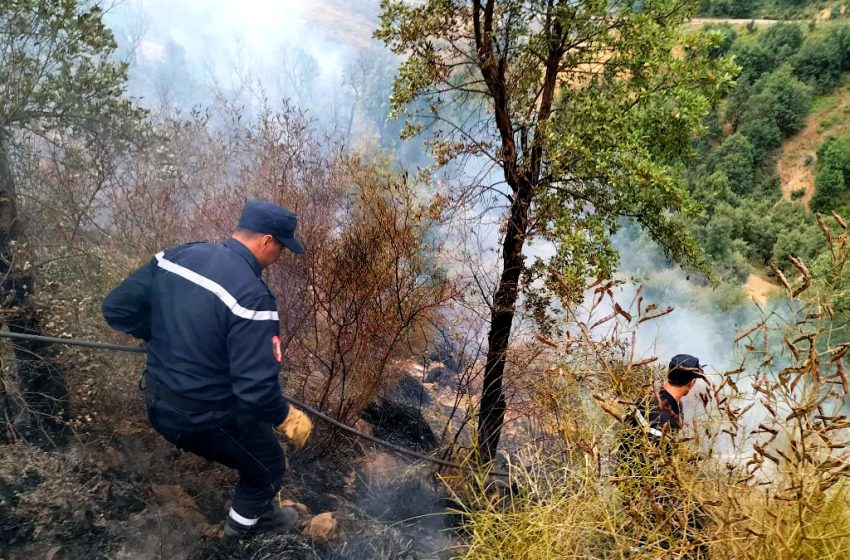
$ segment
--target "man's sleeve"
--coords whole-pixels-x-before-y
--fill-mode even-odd
[[[149,340],[151,336],[150,300],[151,288],[156,265],[154,260],[137,270],[127,278],[107,295],[102,304],[102,312],[107,323],[114,329],[144,340]]]
[[[281,424],[288,414],[288,402],[283,398],[279,381],[280,365],[274,357],[273,340],[279,334],[279,323],[273,298],[269,296],[260,299],[244,309],[251,312],[256,311],[253,317],[234,316],[228,332],[227,347],[230,365],[230,373],[234,394],[240,402],[239,410],[275,425]]]

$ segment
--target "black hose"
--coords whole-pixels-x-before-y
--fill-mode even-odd
[[[464,470],[471,472],[478,472],[473,468],[426,455],[391,443],[387,441],[360,432],[326,415],[306,404],[288,396],[286,397],[291,403],[330,424],[351,434],[408,456],[446,467]],[[53,337],[5,331],[0,331],[0,338],[5,338],[34,341],[49,344],[59,344],[105,350],[135,353],[145,353],[146,349],[142,346],[133,346],[99,342],[68,338]],[[509,473],[492,470],[487,473],[495,476],[510,477]]]

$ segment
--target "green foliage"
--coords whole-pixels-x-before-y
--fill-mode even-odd
[[[738,133],[749,139],[753,148],[753,156],[754,162],[760,162],[767,152],[780,146],[782,138],[782,133],[777,123],[778,103],[772,96],[765,94],[758,94],[749,98],[738,125]],[[747,191],[735,191],[741,193]]]
[[[850,70],[850,25],[843,25],[834,29],[830,33],[830,38],[836,45],[839,51],[841,59],[841,66],[842,70],[846,71]]]
[[[788,270],[792,269],[787,259],[791,256],[807,261],[815,257],[823,246],[823,239],[821,233],[815,228],[798,228],[780,230],[773,247],[771,260],[776,266]]]
[[[11,0],[0,3],[0,27],[3,31],[0,41],[0,88],[4,92],[0,104],[0,132],[18,129],[44,134],[72,131],[74,135],[127,133],[137,125],[143,115],[124,95],[127,67],[112,60],[116,45],[112,32],[102,22],[103,11],[98,5],[82,5],[75,1],[48,2],[33,0]]]
[[[722,173],[727,179],[731,191],[739,195],[750,193],[753,187],[753,179],[756,162],[756,152],[751,141],[744,135],[740,133],[735,133],[719,146],[711,155],[710,165],[713,171]]]
[[[761,79],[755,85],[755,91],[759,91],[763,95],[772,100],[772,117],[775,121],[783,137],[789,137],[803,128],[807,117],[811,109],[813,98],[811,90],[807,85],[796,79],[787,72],[780,69]]]
[[[734,44],[731,51],[734,56],[735,62],[742,68],[737,83],[746,85],[755,82],[763,75],[771,71],[775,68],[775,60],[772,53],[761,43],[739,43]]]
[[[840,171],[843,175],[846,181],[850,182],[850,139],[846,138],[840,138],[830,137],[817,149],[817,158],[822,169],[833,168]]]
[[[759,42],[773,57],[778,64],[787,59],[798,51],[803,42],[803,32],[798,24],[789,22],[780,22],[769,27],[759,38]]]
[[[817,155],[820,167],[815,183],[815,193],[811,202],[812,209],[819,212],[828,212],[834,210],[843,202],[845,190],[850,181],[850,139],[829,137],[818,150]]]
[[[439,119],[437,144],[441,163],[472,152],[502,163],[506,181],[515,190],[520,169],[546,169],[545,181],[535,188],[530,220],[541,227],[529,233],[555,242],[559,248],[551,262],[577,290],[588,275],[612,272],[616,258],[607,236],[618,228],[620,216],[635,216],[676,262],[700,267],[699,249],[691,242],[678,215],[695,211],[685,189],[682,164],[691,155],[691,138],[707,111],[729,88],[736,68],[727,57],[712,57],[713,38],[684,32],[680,24],[690,16],[677,1],[667,0],[643,4],[641,11],[633,11],[631,2],[578,1],[555,8],[552,20],[539,20],[539,11],[520,1],[499,2],[499,25],[515,24],[509,34],[505,28],[484,41],[499,43],[491,59],[481,59],[469,40],[474,4],[450,0],[431,0],[420,4],[383,0],[382,25],[376,35],[404,58],[394,89],[393,102],[400,111],[423,96]],[[470,93],[457,91],[460,81],[484,88],[479,105],[502,114],[485,116],[489,121],[449,119],[449,109]],[[539,53],[567,37],[571,37],[562,55],[556,75],[548,73]],[[558,80],[560,93],[552,101],[552,114],[542,111],[541,86],[547,79]],[[540,262],[534,270],[543,274],[546,264]],[[535,150],[540,150],[540,163],[534,163]],[[500,76],[509,77],[502,92]],[[587,67],[601,69],[589,77]],[[675,56],[675,50],[687,52],[686,57]],[[616,12],[616,24],[609,16]]]
[[[829,167],[824,167],[817,175],[815,183],[815,193],[811,201],[811,209],[818,212],[828,212],[834,207],[845,190],[846,186],[844,175],[840,169]]]
[[[794,74],[817,89],[821,93],[828,91],[839,84],[842,66],[842,54],[838,43],[829,37],[810,36],[803,44],[800,50],[791,60]]]
[[[747,18],[753,16],[760,3],[760,0],[705,0],[701,8],[701,14],[711,16],[737,18]]]
[[[718,24],[707,24],[702,28],[702,32],[713,35],[716,39],[717,43],[710,51],[710,55],[714,58],[725,55],[729,52],[737,37],[737,32],[733,26],[727,23],[722,23]]]

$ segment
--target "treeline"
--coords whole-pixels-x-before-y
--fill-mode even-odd
[[[758,17],[776,19],[807,19],[823,13],[828,8],[830,20],[846,13],[847,5],[841,2],[829,2],[821,0],[706,0],[701,5],[700,12],[701,16],[733,18],[754,18]]]

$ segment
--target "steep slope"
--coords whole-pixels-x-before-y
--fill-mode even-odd
[[[850,85],[844,85],[822,101],[811,113],[803,130],[787,140],[783,146],[777,164],[777,168],[781,182],[783,199],[791,200],[793,192],[802,188],[805,193],[801,199],[807,207],[813,195],[816,167],[816,151],[829,136],[841,136],[850,134]]]

